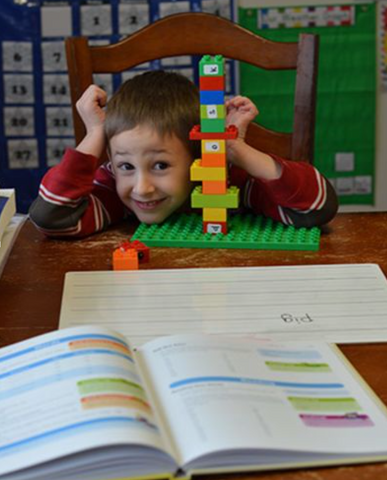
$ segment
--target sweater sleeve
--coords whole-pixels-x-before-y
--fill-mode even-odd
[[[282,176],[276,180],[266,181],[251,177],[245,172],[235,167],[231,167],[231,183],[236,184],[241,190],[242,204],[256,213],[270,217],[287,225],[293,225],[297,227],[309,227],[318,226],[328,223],[337,213],[338,205],[336,193],[327,179],[313,166],[304,162],[289,161],[273,155],[273,159],[282,165]]]
[[[109,165],[98,166],[98,159],[91,155],[84,154],[75,150],[67,149],[60,163],[48,171],[43,178],[39,190],[39,195],[30,208],[30,217],[33,223],[47,236],[60,237],[83,237],[107,228],[111,224],[120,220],[125,216],[125,209],[116,192],[114,176]]]

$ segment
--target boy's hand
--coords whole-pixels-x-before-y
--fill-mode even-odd
[[[254,104],[249,98],[241,96],[237,96],[225,102],[227,112],[226,119],[226,126],[235,125],[238,129],[238,137],[244,140],[247,129],[249,125],[259,113],[257,108]]]
[[[225,103],[227,113],[226,116],[226,126],[235,125],[238,129],[238,139],[226,141],[227,149],[227,157],[230,162],[236,165],[240,165],[240,160],[243,156],[243,151],[245,148],[245,137],[248,126],[254,119],[258,113],[258,109],[249,98],[238,95],[227,101]]]
[[[105,134],[104,130],[105,114],[104,108],[107,102],[107,96],[106,92],[96,85],[90,85],[85,91],[81,97],[76,103],[76,107],[80,116],[84,123],[86,128],[86,135],[84,138],[76,148],[76,150],[86,154],[92,155],[100,159],[101,163],[103,160],[103,155],[105,151]]]
[[[280,178],[282,171],[281,165],[274,160],[271,156],[251,147],[245,143],[245,137],[248,126],[255,118],[259,113],[257,108],[248,97],[237,96],[226,102],[227,113],[226,122],[227,126],[234,124],[238,129],[238,138],[234,140],[230,140],[226,141],[227,149],[227,158],[233,164],[243,169],[251,176],[263,180],[272,180]]]
[[[103,109],[107,102],[107,96],[106,92],[96,85],[90,85],[85,91],[79,100],[77,101],[76,106],[77,110],[85,125],[87,133],[92,132],[95,128],[99,129],[103,127],[105,119],[105,112]]]

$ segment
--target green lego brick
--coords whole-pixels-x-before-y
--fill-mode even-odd
[[[213,57],[210,55],[204,55],[199,63],[199,72],[200,76],[220,76],[224,75],[224,59],[222,55],[216,55]]]
[[[201,132],[206,133],[217,133],[215,132],[223,133],[225,132],[226,124],[226,123],[225,119],[205,119],[201,118],[200,124],[201,128]]]
[[[201,105],[200,108],[200,113],[201,119],[209,119],[214,120],[225,119],[226,117],[226,112],[225,105],[224,105],[218,104],[220,105]]]
[[[223,195],[206,195],[202,193],[202,187],[197,185],[194,189],[191,195],[191,206],[194,208],[237,208],[239,203],[239,189],[233,185],[227,189],[227,194]]]
[[[315,251],[319,250],[320,231],[318,227],[298,229],[292,226],[287,226],[262,216],[256,216],[251,214],[237,215],[230,216],[228,223],[228,233],[225,235],[221,233],[216,235],[203,232],[202,217],[197,214],[179,214],[175,215],[159,225],[152,225],[140,224],[131,240],[138,240],[151,247],[210,248],[237,249]]]

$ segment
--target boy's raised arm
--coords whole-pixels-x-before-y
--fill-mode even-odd
[[[125,213],[123,206],[115,191],[115,184],[113,175],[109,167],[105,165],[99,166],[101,157],[106,148],[104,126],[105,115],[103,107],[106,103],[106,92],[93,84],[85,92],[77,104],[77,108],[86,127],[86,136],[75,150],[67,149],[59,165],[50,169],[43,178],[39,190],[39,195],[30,208],[30,217],[34,224],[47,236],[58,237],[82,237],[102,230],[112,223],[122,219]]]
[[[263,214],[288,225],[293,225],[297,227],[311,227],[328,223],[337,213],[338,205],[336,193],[328,180],[321,175],[316,168],[305,162],[289,161],[274,155],[269,155],[253,148],[246,144],[244,139],[248,125],[252,122],[258,113],[257,107],[246,97],[237,96],[226,103],[227,113],[227,125],[233,124],[237,126],[239,134],[238,139],[227,141],[227,151],[228,159],[232,165],[231,172],[231,183],[235,182],[242,190],[244,205],[258,214]]]
[[[227,115],[226,120],[227,125],[235,125],[238,129],[238,138],[227,142],[227,150],[228,160],[234,165],[241,168],[253,177],[265,180],[274,180],[279,178],[282,172],[281,165],[274,160],[271,156],[257,150],[245,143],[245,137],[248,126],[255,119],[258,114],[258,110],[251,100],[246,97],[241,96],[237,96],[226,102]]]
[[[107,102],[107,96],[106,92],[96,85],[90,85],[78,101],[76,105],[79,114],[86,128],[86,135],[76,149],[78,151],[99,158],[103,155],[106,147],[105,135],[104,131],[105,113],[104,108]]]

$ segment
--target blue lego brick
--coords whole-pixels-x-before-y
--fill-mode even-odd
[[[264,217],[250,214],[238,215],[231,215],[228,221],[228,233],[215,235],[208,233],[203,233],[202,219],[201,215],[192,213],[175,215],[159,225],[152,225],[140,224],[131,240],[139,240],[148,246],[165,247],[210,248],[237,249],[318,251],[321,231],[318,227],[298,229],[292,226],[287,226]]]
[[[204,91],[200,91],[200,104],[205,105],[223,105],[225,101],[225,96],[224,91],[220,91],[202,90]]]

